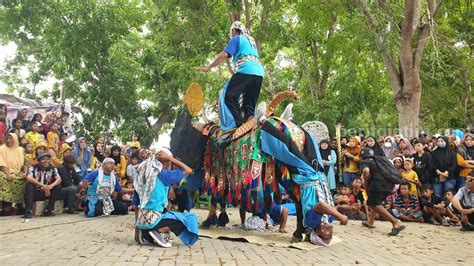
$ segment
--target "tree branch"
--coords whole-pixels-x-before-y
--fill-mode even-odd
[[[428,21],[421,27],[419,36],[418,37],[417,48],[416,46],[414,57],[414,62],[413,66],[417,69],[420,67],[426,42],[426,40],[432,32],[433,27],[435,22],[435,18],[439,10],[440,4],[441,6],[442,1],[438,4],[436,4],[436,0],[428,0],[428,8],[427,12],[428,14]]]
[[[368,5],[367,0],[361,0],[359,1],[362,11],[363,15],[366,17],[367,23],[369,27],[375,35],[375,41],[377,49],[381,52],[384,64],[388,72],[389,76],[391,82],[394,95],[397,95],[399,91],[403,87],[400,79],[400,74],[388,49],[383,43],[383,39],[381,35],[377,29],[377,23],[374,16],[370,11]]]

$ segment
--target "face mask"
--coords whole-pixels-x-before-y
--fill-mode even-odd
[[[445,148],[446,147],[446,143],[444,142],[442,143],[437,143],[438,148]]]
[[[384,146],[387,148],[391,148],[392,147],[392,143],[388,142],[384,143]]]

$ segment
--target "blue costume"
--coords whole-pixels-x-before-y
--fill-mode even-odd
[[[249,35],[244,34],[234,36],[224,50],[232,60],[233,63],[236,67],[236,72],[227,82],[221,91],[218,98],[219,106],[219,117],[221,124],[221,130],[226,131],[235,128],[246,122],[249,117],[254,115],[256,105],[259,95],[264,74],[264,70],[259,60],[258,52],[254,42]],[[239,101],[242,94],[243,102]],[[242,118],[242,112],[244,112],[244,116]]]

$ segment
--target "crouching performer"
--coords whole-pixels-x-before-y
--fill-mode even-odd
[[[309,235],[309,240],[314,244],[322,246],[329,246],[333,233],[333,227],[329,224],[335,219],[339,220],[342,225],[346,225],[348,221],[348,217],[340,213],[330,203],[332,202],[331,197],[326,180],[323,173],[317,171],[312,167],[312,163],[302,154],[290,137],[276,128],[272,123],[263,113],[266,108],[265,104],[261,103],[257,109],[257,118],[262,127],[262,150],[276,159],[287,165],[291,175],[292,181],[299,185],[303,212],[303,223],[306,228],[310,230]],[[314,139],[311,138],[306,140],[315,143]]]
[[[185,177],[189,175],[192,171],[188,166],[173,157],[171,153],[168,149],[163,148],[154,156],[152,156],[138,167],[138,174],[134,181],[134,187],[136,191],[134,194],[133,205],[138,206],[136,221],[136,229],[135,240],[141,244],[145,244],[154,242],[158,245],[165,248],[171,247],[170,232],[173,232],[187,246],[193,245],[198,239],[198,221],[197,216],[193,213],[180,213],[168,211],[165,208],[168,202],[168,197],[169,185],[177,183],[181,184],[186,181]],[[171,170],[173,164],[177,166],[178,170]]]

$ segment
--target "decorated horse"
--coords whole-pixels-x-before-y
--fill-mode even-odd
[[[280,196],[279,183],[287,190],[289,195],[296,203],[298,223],[294,237],[301,240],[303,231],[301,205],[299,201],[299,189],[291,180],[287,166],[276,161],[270,156],[261,151],[261,128],[253,117],[236,130],[227,144],[223,145],[222,140],[226,133],[221,132],[218,125],[208,120],[206,115],[202,108],[203,96],[202,91],[199,86],[192,84],[185,95],[185,106],[178,117],[171,134],[171,151],[187,164],[193,167],[194,171],[191,182],[201,183],[203,192],[211,195],[211,206],[208,218],[203,222],[202,227],[209,227],[214,225],[225,226],[229,221],[225,210],[228,203],[238,207],[242,210],[257,216],[270,212],[275,196],[277,201]],[[272,124],[289,136],[304,154],[306,145],[315,145],[309,141],[308,133],[294,122],[284,118],[280,118],[273,115],[276,108],[284,99],[297,99],[297,94],[293,92],[282,92],[275,96],[268,106],[266,112]],[[317,159],[315,154],[306,154],[310,158]],[[217,208],[219,204],[221,213],[217,217]],[[199,113],[201,113],[202,121],[197,121]]]

